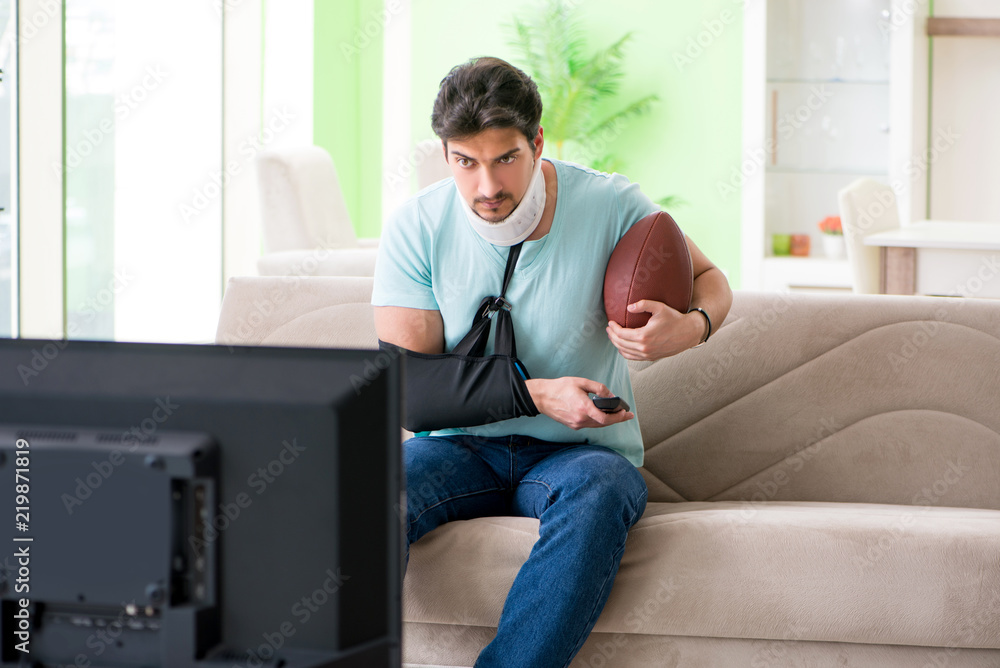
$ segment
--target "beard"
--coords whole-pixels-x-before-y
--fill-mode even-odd
[[[489,223],[496,224],[502,223],[505,220],[516,210],[518,203],[514,203],[514,199],[511,193],[505,192],[501,192],[497,197],[491,198],[478,198],[473,201],[473,209],[480,218]],[[480,205],[485,202],[496,202],[500,201],[498,208],[485,208]]]

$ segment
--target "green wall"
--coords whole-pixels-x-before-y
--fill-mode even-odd
[[[361,237],[378,237],[381,228],[382,78],[382,0],[316,0],[315,5],[314,42],[314,143],[328,150],[335,163],[348,210],[356,232]]]
[[[742,52],[742,11],[734,0],[705,0],[696,4],[679,0],[623,0],[614,4],[599,0],[574,0],[583,22],[590,47],[603,48],[628,31],[635,32],[626,52],[627,73],[622,82],[620,100],[623,104],[653,92],[661,98],[651,113],[633,121],[617,139],[622,171],[654,199],[677,195],[686,203],[670,209],[680,225],[738,287],[740,246],[740,197],[720,198],[717,182],[726,181],[741,162]],[[380,0],[318,0],[316,4],[316,90],[315,139],[334,154],[356,228],[362,236],[378,236],[381,224],[380,197],[381,176],[381,33],[349,63],[342,52],[341,42],[351,43],[358,29],[380,13]],[[516,15],[527,16],[541,3],[524,0],[512,0],[501,5],[463,0],[412,0],[411,129],[413,143],[432,136],[429,117],[439,82],[452,66],[478,55],[495,55],[523,66],[507,43],[509,33],[501,27]],[[694,43],[694,59],[680,68],[674,60]]]
[[[687,203],[670,210],[681,226],[706,254],[728,274],[732,284],[738,286],[740,253],[740,196],[720,199],[716,182],[727,179],[742,159],[741,128],[742,88],[742,14],[739,4],[730,0],[706,0],[696,3],[675,0],[624,0],[613,4],[600,0],[579,0],[578,5],[589,45],[594,49],[606,47],[627,31],[635,32],[626,52],[627,73],[621,85],[620,101],[629,102],[654,92],[661,99],[650,114],[631,122],[618,139],[616,151],[622,162],[621,172],[640,185],[654,200],[669,195],[677,195]],[[413,0],[413,141],[433,136],[428,119],[439,82],[452,66],[477,55],[495,55],[523,66],[506,42],[510,33],[496,23],[509,23],[514,14],[529,16],[540,3],[521,0],[491,6],[459,0]],[[680,54],[707,29],[703,22],[718,21],[711,43],[690,63],[679,69],[673,55]],[[722,23],[722,11],[729,11],[730,23]]]

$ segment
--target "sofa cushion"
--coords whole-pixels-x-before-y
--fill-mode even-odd
[[[860,502],[918,505],[927,501],[924,492],[954,465],[975,468],[931,503],[1000,510],[1000,394],[996,371],[1000,366],[1000,309],[995,301],[916,297],[795,295],[737,292],[730,314],[705,346],[654,362],[629,362],[638,417],[646,449],[644,475],[653,501],[743,500]],[[217,333],[218,343],[250,345],[307,345],[378,348],[370,304],[373,279],[356,277],[235,277],[228,283]]]
[[[616,583],[594,632],[730,638],[781,639],[1000,649],[1000,511],[945,507],[816,502],[765,502],[761,503],[719,502],[650,503],[643,518],[632,528]],[[496,627],[506,594],[537,537],[537,519],[493,517],[450,523],[433,531],[411,547],[409,571],[404,584],[404,618],[405,622]]]
[[[657,501],[749,500],[776,476],[792,478],[791,484],[781,484],[767,500],[822,501],[912,504],[924,486],[930,484],[955,461],[977,466],[940,504],[1000,510],[1000,383],[1000,305],[996,301],[917,297],[788,295],[739,292],[724,324],[705,346],[654,362],[630,363],[638,417],[646,450],[644,466],[651,476],[650,499]]]
[[[997,668],[999,664],[997,650],[922,646],[877,645],[839,642],[799,641],[793,636],[783,640],[716,638],[592,632],[569,668],[845,668]],[[463,667],[473,666],[479,653],[494,637],[495,629],[485,627],[411,623],[405,624],[403,642],[405,660],[414,662],[414,668],[432,663]]]

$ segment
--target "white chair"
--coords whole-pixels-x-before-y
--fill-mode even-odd
[[[895,194],[891,187],[870,179],[858,179],[838,192],[839,206],[846,247],[847,257],[852,271],[853,291],[858,294],[876,294],[880,292],[881,263],[880,248],[864,245],[864,236],[901,227],[900,226]]]
[[[422,157],[417,167],[417,188],[421,190],[443,179],[450,178],[452,173],[443,155],[442,143],[438,138],[423,140],[417,144],[415,154]]]
[[[263,276],[305,275],[373,276],[378,239],[357,239],[343,196],[333,161],[328,152],[316,145],[262,151],[256,158],[265,254],[257,262],[258,272]]]

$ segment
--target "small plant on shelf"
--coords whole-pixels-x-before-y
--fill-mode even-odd
[[[841,218],[838,216],[828,216],[818,224],[819,229],[825,234],[832,235],[842,235],[843,233]]]
[[[839,216],[828,216],[818,224],[819,229],[824,233],[822,239],[826,257],[833,259],[841,259],[844,257],[846,250],[841,219]]]

